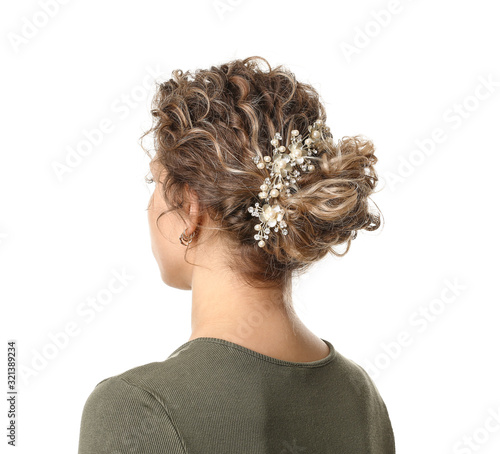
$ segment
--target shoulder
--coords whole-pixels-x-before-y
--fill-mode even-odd
[[[391,453],[395,452],[395,442],[392,424],[386,405],[376,385],[373,380],[364,368],[354,361],[342,355],[337,352],[337,368],[340,372],[343,383],[351,395],[352,409],[368,429],[367,435],[374,439],[380,437],[383,444],[383,452]],[[379,436],[383,433],[383,437]]]
[[[178,454],[185,453],[184,444],[170,415],[167,408],[153,394],[128,380],[124,374],[107,378],[98,383],[85,402],[80,427],[79,454],[94,454],[116,452],[157,453],[166,451]]]
[[[357,395],[365,397],[370,396],[378,400],[382,400],[377,388],[373,380],[362,366],[351,359],[341,354],[337,350],[336,361],[336,369],[345,381],[348,387],[352,389]]]

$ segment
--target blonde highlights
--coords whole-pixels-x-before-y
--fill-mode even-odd
[[[254,238],[256,221],[247,209],[260,201],[258,193],[266,173],[256,167],[252,158],[256,155],[263,157],[272,154],[270,141],[278,131],[284,135],[285,143],[289,143],[291,131],[295,129],[305,136],[311,123],[320,118],[326,124],[326,113],[317,91],[310,85],[297,81],[293,73],[283,66],[272,68],[264,58],[256,56],[190,72],[173,71],[171,80],[158,84],[152,108],[153,125],[141,138],[151,134],[154,139],[154,157],[146,150],[152,159],[166,170],[164,179],[160,182],[163,196],[172,210],[180,210],[185,202],[185,185],[197,194],[201,207],[218,226],[216,233],[222,236],[228,248],[229,267],[240,275],[249,285],[264,287],[282,285],[290,282],[291,276],[302,272],[329,253],[339,256],[346,255],[359,230],[377,230],[381,224],[380,211],[370,209],[368,201],[375,188],[378,178],[374,166],[377,161],[372,142],[362,136],[344,137],[336,144],[329,133],[313,144],[318,151],[315,171],[305,173],[297,182],[298,191],[278,200],[286,212],[287,235],[271,232],[264,248],[258,246]],[[343,244],[344,252],[335,250]]]

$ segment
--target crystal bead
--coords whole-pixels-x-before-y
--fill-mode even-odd
[[[260,238],[261,237],[257,234],[255,234],[254,237],[255,240],[259,240]]]
[[[288,233],[288,232],[285,228],[282,232],[283,235],[287,235]]]
[[[268,227],[264,230],[265,234],[269,234],[270,232],[270,228]]]

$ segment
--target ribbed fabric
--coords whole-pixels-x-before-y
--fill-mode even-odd
[[[375,385],[364,369],[338,352],[331,343],[323,339],[330,349],[329,355],[321,360],[306,363],[290,362],[270,357],[223,339],[200,337],[187,342],[179,347],[164,361],[145,364],[99,382],[85,403],[81,423],[78,454],[299,454],[395,454],[394,434],[386,407]]]

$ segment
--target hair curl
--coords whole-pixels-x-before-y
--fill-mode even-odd
[[[202,212],[206,211],[219,227],[216,232],[224,236],[228,246],[228,266],[253,287],[267,287],[290,282],[293,274],[299,274],[330,252],[337,256],[345,255],[360,229],[372,231],[380,227],[380,212],[369,210],[368,199],[374,190],[378,179],[374,166],[377,161],[373,143],[362,136],[344,137],[336,144],[328,132],[314,145],[318,152],[314,171],[303,174],[297,182],[299,190],[287,197],[279,196],[279,204],[285,208],[288,235],[271,232],[264,248],[259,247],[254,237],[255,218],[247,210],[258,201],[259,188],[267,174],[256,167],[252,157],[271,155],[271,140],[277,131],[282,134],[284,146],[289,143],[292,129],[297,129],[305,137],[309,125],[319,118],[326,124],[326,114],[318,93],[311,85],[297,81],[293,73],[283,66],[272,68],[265,58],[255,56],[195,71],[173,70],[171,79],[157,85],[152,107],[153,125],[141,137],[153,134],[155,157],[145,150],[149,157],[162,166],[166,176],[161,183],[163,196],[173,211],[183,207],[186,186],[195,191],[199,199]],[[345,252],[337,252],[334,247],[346,243]],[[259,67],[259,60],[267,65],[268,72]]]

